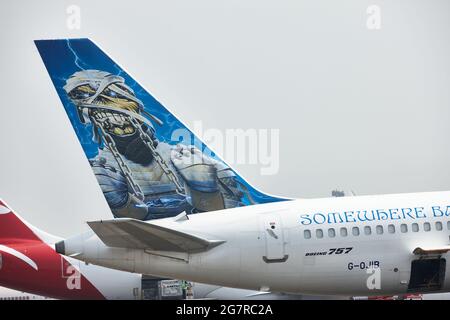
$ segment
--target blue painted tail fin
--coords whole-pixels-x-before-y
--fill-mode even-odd
[[[146,220],[176,215],[184,211],[192,213],[286,200],[265,194],[255,189],[217,156],[180,121],[103,52],[98,46],[88,39],[67,39],[63,40],[41,40],[35,41],[37,47],[60,98],[107,201],[115,217],[128,217]]]

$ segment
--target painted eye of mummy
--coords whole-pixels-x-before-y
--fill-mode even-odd
[[[125,128],[124,131],[126,134],[130,134],[134,132],[134,129],[131,127],[129,126]]]
[[[124,130],[118,127],[116,127],[113,129],[113,133],[117,135],[122,135],[124,134]]]
[[[130,126],[128,126],[124,128],[123,129],[119,127],[114,127],[112,131],[115,135],[119,135],[130,134],[134,133],[134,128]]]

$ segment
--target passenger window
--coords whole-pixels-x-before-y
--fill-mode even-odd
[[[323,238],[323,230],[321,229],[316,229],[316,237],[320,239],[321,238]]]
[[[408,228],[406,224],[401,224],[400,228],[402,233],[404,233],[408,232]]]
[[[309,230],[304,230],[304,238],[306,239],[310,239],[311,237],[311,231]]]
[[[364,234],[367,235],[371,235],[371,227],[369,226],[365,226],[364,229]]]
[[[335,229],[333,228],[329,228],[328,231],[328,235],[330,238],[334,238],[336,234],[335,231]]]
[[[358,227],[354,227],[353,226],[352,231],[353,236],[359,236],[360,232],[359,228]]]
[[[376,233],[380,235],[384,233],[383,226],[379,225],[377,225],[376,228]]]
[[[413,223],[412,226],[412,231],[414,232],[418,232],[419,231],[419,227],[417,223]]]
[[[393,224],[389,224],[388,227],[388,232],[392,234],[396,233],[395,232],[395,226]]]
[[[450,230],[450,221],[448,221],[447,224],[447,229]]]
[[[347,229],[348,228],[343,227],[340,229],[340,233],[341,237],[347,237],[348,234]]]
[[[441,222],[436,222],[435,225],[436,230],[438,231],[442,231],[443,227]]]
[[[431,230],[431,226],[430,223],[426,222],[424,224],[424,231],[428,232],[429,231]]]

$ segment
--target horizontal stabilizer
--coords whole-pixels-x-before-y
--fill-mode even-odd
[[[106,245],[112,247],[139,249],[144,249],[156,251],[187,252],[188,253],[206,251],[225,242],[220,240],[209,240],[191,234],[154,224],[127,218],[109,220],[88,222],[90,227],[102,241]]]

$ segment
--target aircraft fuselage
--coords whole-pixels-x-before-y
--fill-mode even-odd
[[[222,240],[226,242],[206,251],[194,253],[152,251],[139,249],[107,247],[93,232],[66,240],[66,255],[76,254],[77,259],[111,268],[140,273],[246,289],[307,294],[352,295],[391,295],[409,292],[441,292],[450,291],[449,264],[447,263],[450,231],[450,192],[427,193],[300,200],[250,206],[192,215],[186,220],[163,219],[152,223],[213,240]]]

